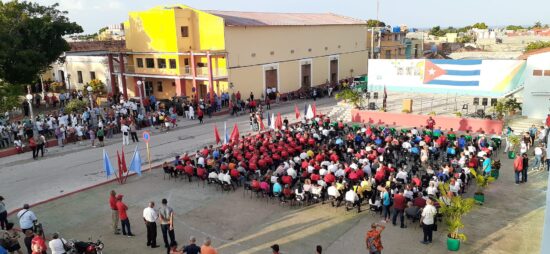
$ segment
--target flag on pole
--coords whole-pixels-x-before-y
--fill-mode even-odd
[[[266,115],[267,119],[267,122],[268,128],[271,128],[271,124],[272,126],[271,121],[272,123],[271,118],[269,112],[267,112],[267,117]]]
[[[216,142],[216,144],[219,144],[221,141],[220,135],[218,129],[216,125],[214,123],[214,131]]]
[[[295,105],[295,111],[296,119],[299,119],[300,117],[300,113],[296,104]]]
[[[307,114],[308,104],[304,104],[304,116],[308,115]]]
[[[237,123],[235,123],[230,139],[231,142],[238,142],[240,136]]]
[[[273,112],[271,115],[271,119],[270,128],[274,130],[275,130],[275,117]]]
[[[317,113],[315,101],[312,106],[312,111],[315,118],[317,115]]]
[[[114,169],[112,165],[105,149],[103,149],[103,162],[104,170],[106,174],[107,177],[112,176],[110,175],[114,174]]]
[[[119,183],[122,183],[122,174],[123,176],[122,167],[121,159],[118,149],[117,152],[118,168],[118,174],[117,179]]]
[[[127,173],[128,171],[128,169],[126,163],[124,149],[124,145],[122,148],[121,162],[122,170],[123,173]]]
[[[261,131],[265,130],[265,126],[261,115],[259,115],[258,114],[257,119],[259,123],[260,129]]]
[[[384,85],[384,89],[383,102],[383,108],[386,109],[387,98],[387,94],[386,85]]]
[[[305,114],[306,119],[310,119],[314,118],[313,110],[312,109],[311,105],[309,105],[307,109],[306,116]]]
[[[276,125],[276,128],[280,130],[282,129],[282,125],[283,125],[281,116],[280,112],[278,112],[275,125]]]
[[[227,124],[228,123],[224,122],[224,144],[225,144],[229,143],[230,137],[229,139],[229,135],[227,131]]]
[[[133,157],[132,158],[130,166],[129,171],[137,173],[140,177],[141,176],[141,172],[142,162],[140,154],[138,150],[138,146],[136,146]]]

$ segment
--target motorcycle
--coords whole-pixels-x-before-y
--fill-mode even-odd
[[[75,240],[70,239],[72,240],[68,240],[67,246],[69,247],[69,250],[65,253],[70,254],[102,254],[102,251],[104,247],[104,245],[101,240],[98,239],[96,242],[91,241],[91,239],[87,242]]]

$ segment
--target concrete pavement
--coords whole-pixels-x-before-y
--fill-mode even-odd
[[[222,253],[269,253],[269,246],[277,242],[284,253],[313,253],[316,244],[322,245],[326,253],[365,253],[364,236],[371,222],[380,222],[380,216],[367,211],[357,214],[354,210],[346,212],[343,207],[337,208],[320,204],[302,208],[282,206],[278,202],[256,197],[239,189],[235,192],[223,192],[214,186],[184,180],[164,179],[162,170],[155,170],[140,177],[131,177],[126,185],[111,183],[50,202],[33,208],[47,232],[60,232],[66,238],[84,239],[101,237],[106,245],[105,253],[164,253],[164,249],[149,249],[145,247],[146,235],[141,215],[149,200],[158,202],[166,197],[176,213],[175,225],[177,242],[184,245],[190,236],[195,236],[200,242],[208,236],[213,239],[213,245]],[[510,253],[539,253],[540,246],[547,176],[547,171],[530,172],[529,184],[514,185],[511,160],[502,157],[501,177],[486,190],[486,204],[477,207],[464,220],[468,241],[462,244],[460,253],[485,253],[489,254]],[[404,229],[387,224],[383,235],[384,253],[447,253],[444,226],[440,223],[438,232],[434,232],[434,244],[424,246],[418,242],[422,237],[422,229],[407,221],[408,228]],[[125,195],[124,200],[129,207],[129,215],[135,237],[131,238],[113,235],[110,229],[110,211],[108,205],[108,194],[111,189]],[[471,185],[467,195],[473,195],[475,186]],[[158,242],[162,245],[162,237],[159,230]],[[16,219],[11,215],[10,220]]]

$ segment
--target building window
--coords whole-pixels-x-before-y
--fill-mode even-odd
[[[82,71],[77,71],[77,80],[80,85],[81,83],[82,85],[83,81]]]
[[[157,82],[157,92],[163,92],[163,85],[161,81]]]
[[[391,59],[391,50],[386,50],[385,53],[385,58],[387,59]]]
[[[312,49],[310,48],[309,47],[308,52],[312,52]]]
[[[207,63],[205,63],[199,62],[198,64],[197,62],[197,67],[207,67]]]
[[[184,37],[188,37],[189,35],[189,30],[187,26],[183,26],[179,29],[181,29],[181,36]]]
[[[293,53],[296,51],[292,50],[290,52],[291,54],[295,54]]]
[[[542,76],[543,72],[542,70],[533,70],[533,76]]]
[[[94,71],[91,71],[90,74],[90,78],[91,80],[95,80],[96,79],[96,75]]]
[[[544,76],[550,76],[550,70],[544,70]]]
[[[176,59],[169,59],[170,70],[171,69],[176,69]]]
[[[146,67],[149,68],[155,68],[154,59],[152,58],[147,58],[145,59],[146,61]]]
[[[157,60],[157,64],[158,68],[166,68],[166,59],[160,58],[158,59]]]
[[[271,55],[273,56],[275,54],[274,51],[271,51],[270,54]]]
[[[140,58],[135,59],[137,60],[137,67],[139,68],[143,68],[143,60],[144,59]]]
[[[402,49],[400,47],[398,50],[398,54],[400,57],[402,53]]]
[[[184,65],[187,66],[189,65],[189,58],[185,58],[184,61]]]
[[[251,57],[255,57],[256,55],[256,53],[251,53]]]
[[[397,41],[399,40],[399,35],[398,34],[394,34],[394,40]]]

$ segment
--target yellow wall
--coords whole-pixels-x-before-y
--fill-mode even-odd
[[[136,52],[177,52],[178,50],[177,37],[179,32],[179,28],[176,28],[175,14],[173,9],[166,9],[154,8],[149,10],[140,12],[129,12],[129,27],[125,29],[126,45],[127,49]]]
[[[362,25],[335,25],[333,26],[276,26],[254,27],[226,27],[226,49],[229,53],[228,66],[230,67],[245,66],[300,59],[324,56],[357,51],[366,50],[366,26]]]

